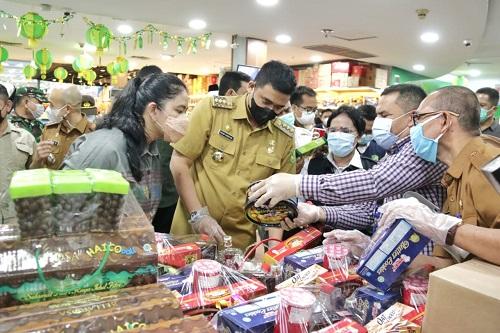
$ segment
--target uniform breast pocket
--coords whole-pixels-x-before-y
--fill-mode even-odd
[[[281,169],[281,162],[280,157],[269,154],[262,154],[264,153],[256,155],[256,160],[258,175],[255,175],[260,179],[265,178],[277,172]]]
[[[212,168],[219,169],[225,169],[229,172],[231,167],[234,165],[234,161],[236,148],[236,143],[227,139],[214,135],[209,138],[208,149],[204,161],[206,165]]]

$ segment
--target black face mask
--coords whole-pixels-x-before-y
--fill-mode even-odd
[[[251,104],[249,110],[252,117],[260,128],[262,126],[265,124],[269,121],[274,119],[277,115],[274,111],[268,108],[258,106],[253,96],[252,97]]]

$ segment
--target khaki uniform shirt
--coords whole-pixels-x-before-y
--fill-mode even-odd
[[[490,136],[483,135],[476,138],[466,145],[452,164],[447,171],[442,182],[447,190],[447,198],[443,207],[443,212],[462,219],[464,223],[487,228],[500,228],[500,195],[486,177],[481,169],[484,165],[496,157],[500,155],[500,139]],[[441,247],[435,249],[435,255],[440,256],[447,256]]]
[[[191,171],[198,197],[203,206],[207,206],[211,216],[220,224],[225,232],[233,237],[234,247],[244,248],[255,241],[255,226],[245,219],[244,209],[247,189],[252,182],[266,178],[278,172],[295,173],[294,146],[294,129],[279,119],[275,119],[262,128],[253,129],[249,122],[247,114],[247,95],[235,97],[209,97],[201,101],[193,111],[186,135],[173,146],[176,151],[194,161]],[[193,232],[188,222],[188,213],[179,200],[171,228],[171,234],[188,234]]]
[[[27,131],[21,128],[15,126],[8,122],[7,127],[4,133],[0,135],[0,224],[13,222],[16,216],[13,204],[8,194],[8,190],[12,176],[15,171],[24,170],[28,168],[31,162],[31,158],[36,148],[36,143],[34,137]]]
[[[56,143],[52,150],[52,154],[54,158],[54,163],[50,163],[49,161],[45,160],[42,167],[44,167],[56,170],[60,168],[65,157],[71,145],[76,139],[82,135],[93,131],[94,125],[90,123],[83,114],[83,119],[73,128],[67,128],[64,121],[47,124],[43,131],[41,138],[41,141],[45,141],[50,140]]]

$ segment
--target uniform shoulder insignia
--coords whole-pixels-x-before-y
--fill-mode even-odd
[[[232,99],[228,98],[224,96],[213,96],[212,101],[212,107],[217,108],[227,109],[230,110],[234,109],[235,106]]]
[[[287,135],[291,137],[294,137],[295,129],[294,127],[289,125],[281,120],[281,119],[278,118],[274,120],[273,124],[279,129]]]

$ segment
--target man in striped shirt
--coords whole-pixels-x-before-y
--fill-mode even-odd
[[[307,204],[299,204],[299,216],[292,221],[288,220],[283,226],[286,229],[298,227],[319,221],[324,222],[331,229],[361,230],[368,234],[372,234],[378,219],[377,208],[385,203],[402,197],[405,192],[410,191],[418,192],[438,207],[442,207],[444,199],[444,190],[440,182],[446,169],[442,163],[433,164],[422,159],[415,154],[412,148],[409,136],[409,130],[413,123],[412,115],[426,95],[420,87],[414,85],[402,84],[389,87],[382,94],[377,107],[377,118],[374,123],[373,132],[377,144],[388,150],[388,154],[375,166],[369,170],[362,170],[336,175],[305,176],[284,174],[277,174],[259,183],[252,188],[250,200],[258,199],[256,205],[262,205],[270,201],[271,206],[284,199],[295,196],[301,196],[308,200],[320,201],[325,206],[319,207]],[[423,253],[432,254],[432,243]]]

